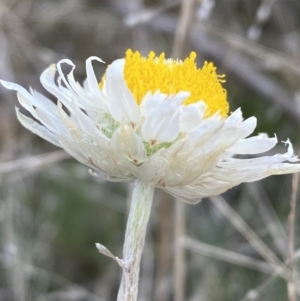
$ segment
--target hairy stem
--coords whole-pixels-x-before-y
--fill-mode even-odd
[[[124,265],[122,278],[117,300],[120,301],[136,301],[137,299],[140,264],[141,257],[144,245],[146,230],[150,214],[154,191],[154,187],[148,185],[137,180],[136,179],[133,189],[129,214],[127,222],[124,245],[123,248],[123,257]]]

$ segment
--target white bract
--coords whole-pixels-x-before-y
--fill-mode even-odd
[[[22,125],[34,133],[65,150],[72,156],[95,171],[98,177],[108,180],[123,181],[136,179],[164,190],[191,203],[196,203],[202,198],[220,194],[232,187],[244,182],[252,182],[274,174],[294,173],[300,170],[299,160],[294,155],[291,143],[287,141],[287,152],[270,156],[266,155],[259,157],[255,155],[271,150],[277,143],[277,137],[270,138],[263,134],[246,138],[254,132],[257,118],[253,117],[244,120],[240,108],[228,116],[226,104],[209,104],[209,94],[201,94],[206,85],[214,97],[219,93],[220,97],[226,97],[226,92],[221,86],[222,80],[215,73],[215,68],[209,64],[204,65],[208,68],[207,75],[214,77],[215,82],[210,87],[210,78],[204,78],[192,84],[197,88],[206,79],[198,99],[194,92],[180,87],[167,93],[170,83],[156,85],[152,78],[147,79],[148,73],[152,71],[147,62],[158,66],[153,78],[166,77],[167,72],[173,72],[173,67],[191,64],[199,71],[205,71],[195,67],[192,56],[184,62],[168,60],[161,56],[158,58],[151,55],[147,59],[129,51],[126,58],[117,60],[109,65],[100,85],[93,71],[92,62],[97,61],[103,63],[101,59],[93,56],[86,61],[87,79],[82,87],[74,78],[73,73],[75,66],[69,59],[61,60],[56,66],[52,65],[42,73],[40,80],[45,89],[57,98],[57,105],[33,89],[29,92],[19,85],[10,82],[0,81],[7,89],[16,90],[20,104],[35,118],[26,117],[17,109],[17,116]],[[124,69],[128,59],[135,57],[140,59],[139,63],[147,72],[139,77],[136,70],[131,73],[129,65],[126,76]],[[72,67],[70,74],[64,74],[61,67],[64,63]],[[178,82],[185,80],[188,75],[182,73]],[[189,104],[187,100],[194,94],[194,99]],[[220,92],[214,93],[216,84]],[[147,91],[147,84],[154,85]],[[144,75],[145,82],[139,82]],[[138,92],[139,86],[144,91]],[[58,79],[54,79],[58,71]],[[209,111],[212,106],[217,107]],[[175,78],[176,74],[170,74]]]

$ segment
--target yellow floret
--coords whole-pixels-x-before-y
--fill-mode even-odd
[[[185,91],[190,92],[190,97],[183,102],[186,105],[203,100],[207,106],[206,117],[210,116],[219,111],[220,114],[225,117],[228,115],[229,107],[227,100],[227,95],[226,90],[222,87],[221,83],[225,82],[225,75],[217,75],[215,66],[211,63],[205,62],[202,69],[198,69],[195,62],[196,56],[196,52],[191,52],[189,57],[183,61],[179,60],[165,59],[165,55],[163,52],[157,57],[153,51],[149,53],[147,58],[142,56],[138,51],[134,52],[130,49],[126,52],[124,71],[124,78],[128,87],[133,94],[139,106],[146,93],[150,91],[153,93],[158,90],[162,93],[169,95],[173,95],[181,91]]]

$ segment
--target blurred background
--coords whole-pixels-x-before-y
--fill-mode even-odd
[[[117,58],[123,57],[127,48],[138,50],[145,55],[152,49],[157,53],[165,52],[167,57],[183,58],[193,51],[197,51],[197,63],[200,68],[205,60],[211,60],[217,65],[219,74],[227,74],[226,87],[231,110],[241,107],[245,118],[254,115],[259,119],[256,133],[264,132],[272,136],[276,133],[279,141],[292,140],[296,154],[299,150],[300,104],[300,0],[171,0],[0,0],[0,78],[18,83],[27,88],[31,86],[46,94],[39,82],[39,76],[45,68],[63,58],[70,58],[76,65],[76,75],[79,82],[85,79],[85,60],[92,55],[99,56],[108,64]],[[97,182],[88,173],[87,168],[69,157],[65,153],[22,128],[15,118],[16,94],[0,87],[0,301],[115,300],[121,275],[120,267],[112,260],[98,253],[93,243],[101,242],[117,256],[122,257],[122,248],[131,184]],[[297,221],[299,214],[296,206],[297,178],[288,175],[268,178],[256,183],[240,185],[218,198],[206,199],[196,205],[180,205],[163,192],[157,190],[149,224],[141,272],[139,300],[150,301],[216,301],[249,300],[296,301],[299,277],[299,227]],[[104,64],[94,64],[99,81],[105,69]],[[284,144],[280,142],[273,153],[286,152]]]

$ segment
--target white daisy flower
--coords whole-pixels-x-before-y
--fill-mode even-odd
[[[300,171],[299,159],[295,157],[291,143],[287,141],[288,148],[285,154],[255,156],[273,148],[277,143],[277,137],[270,138],[263,134],[246,138],[254,132],[257,118],[253,117],[243,120],[241,108],[229,114],[229,107],[226,97],[226,90],[221,86],[225,76],[217,75],[213,64],[205,62],[203,68],[197,68],[195,61],[196,55],[193,51],[184,61],[165,59],[164,54],[157,57],[151,51],[147,58],[141,56],[139,52],[128,50],[125,58],[116,60],[109,65],[100,83],[93,72],[92,61],[104,62],[96,57],[90,57],[86,62],[87,79],[82,87],[74,78],[73,73],[75,66],[70,60],[65,59],[51,66],[42,73],[40,80],[45,89],[57,98],[57,105],[33,89],[29,92],[17,84],[1,81],[6,88],[17,91],[19,102],[35,119],[25,116],[17,109],[17,116],[22,125],[34,133],[65,150],[72,156],[95,171],[101,179],[123,181],[136,179],[147,184],[164,190],[190,203],[197,203],[201,198],[220,194],[241,183],[255,181],[274,174],[294,173]],[[62,72],[62,64],[72,66],[71,72],[67,75]],[[251,160],[241,155],[252,155]],[[56,71],[59,75],[55,81]]]

